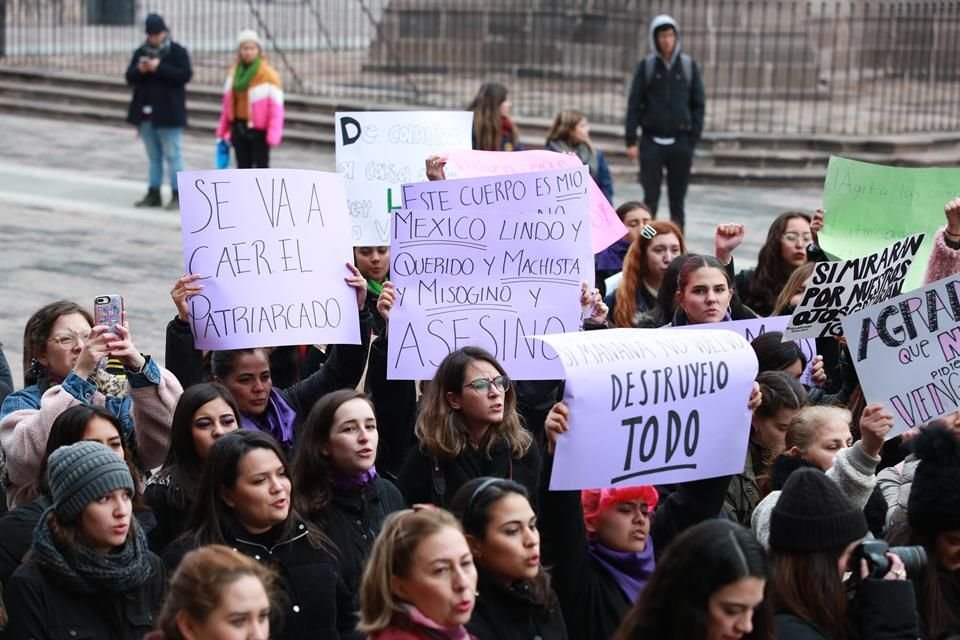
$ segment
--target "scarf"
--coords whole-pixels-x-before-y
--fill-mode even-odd
[[[142,46],[143,54],[149,57],[163,58],[169,53],[171,42],[169,35],[167,35],[159,45],[155,47],[151,46],[147,40]]]
[[[261,64],[262,59],[258,56],[251,64],[238,63],[235,67],[233,82],[233,89],[234,93],[241,93],[246,91],[259,69]]]
[[[409,621],[414,630],[433,640],[469,640],[471,637],[464,626],[460,626],[455,628],[448,628],[440,625],[411,605],[406,605]]]
[[[377,477],[377,473],[375,465],[368,470],[358,475],[352,475],[343,473],[335,469],[331,469],[329,473],[329,479],[332,486],[338,489],[347,490],[364,488],[374,483]]]
[[[572,147],[563,140],[556,139],[548,141],[550,146],[555,151],[566,153],[574,153],[589,169],[590,176],[596,176],[598,171],[598,157],[596,151],[589,144],[582,142],[576,144]]]
[[[275,438],[283,448],[288,449],[293,446],[294,438],[294,423],[298,415],[284,397],[274,388],[270,393],[266,410],[261,416],[250,416],[241,412],[240,419],[242,428],[262,431],[269,434]]]
[[[146,537],[140,527],[132,523],[133,535],[129,536],[123,546],[105,556],[85,545],[78,545],[74,553],[65,555],[54,543],[47,519],[52,506],[42,514],[33,536],[31,551],[34,564],[45,573],[51,576],[56,584],[61,585],[72,592],[83,593],[98,592],[125,593],[141,586],[154,574],[150,563]]]
[[[594,539],[588,540],[588,550],[591,557],[607,570],[631,603],[636,603],[654,570],[655,564],[652,539],[648,537],[646,548],[641,552],[621,552],[613,550],[601,544]]]
[[[372,279],[367,279],[367,284],[369,292],[370,290],[374,294],[378,296],[381,294],[383,286],[381,283],[379,283]]]

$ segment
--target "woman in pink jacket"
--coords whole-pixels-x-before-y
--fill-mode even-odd
[[[284,96],[278,74],[267,62],[263,54],[261,42],[257,33],[249,29],[240,32],[238,39],[238,58],[225,82],[221,115],[216,134],[217,138],[231,142],[235,150],[238,168],[269,168],[269,149],[278,145],[282,137],[284,117]]]

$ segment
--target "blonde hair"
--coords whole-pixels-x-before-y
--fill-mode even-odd
[[[423,540],[447,527],[454,529],[462,534],[462,526],[454,516],[444,509],[404,510],[392,513],[385,520],[380,532],[375,541],[364,571],[360,586],[360,619],[357,628],[360,632],[371,634],[387,628],[408,616],[406,608],[393,592],[391,578],[396,577],[405,578],[410,575],[416,550]]]
[[[816,262],[807,262],[793,271],[776,300],[772,314],[774,316],[780,315],[786,307],[790,305],[790,301],[794,295],[800,292],[803,286],[812,274]]]
[[[546,142],[548,143],[554,140],[559,140],[571,147],[576,146],[571,139],[572,132],[582,120],[585,120],[587,116],[582,112],[574,110],[565,110],[557,113],[551,127],[546,136]],[[593,146],[589,140],[581,142],[592,150]]]
[[[790,421],[785,438],[785,448],[787,452],[795,446],[802,454],[809,450],[816,438],[820,428],[832,419],[841,419],[849,425],[851,421],[851,413],[848,409],[840,407],[819,405],[805,407],[799,410]]]
[[[462,418],[462,412],[451,407],[446,397],[449,392],[459,394],[464,392],[464,373],[472,361],[486,361],[502,375],[507,373],[493,355],[478,347],[464,347],[447,355],[441,363],[430,383],[425,390],[415,428],[421,451],[438,460],[451,460],[457,458],[470,444],[469,434]],[[494,445],[502,441],[507,444],[513,458],[521,458],[529,449],[533,441],[531,434],[525,429],[516,410],[517,401],[515,388],[512,383],[504,394],[504,416],[501,422],[490,425],[482,449],[489,458]]]

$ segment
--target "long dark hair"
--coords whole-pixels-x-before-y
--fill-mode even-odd
[[[450,511],[462,522],[464,533],[481,540],[485,539],[491,511],[499,501],[511,494],[523,496],[529,503],[529,495],[525,487],[512,480],[488,477],[480,477],[469,480],[459,488],[450,504]],[[531,598],[549,611],[554,605],[549,575],[541,566],[538,574],[529,584]],[[478,568],[483,568],[478,562]]]
[[[768,331],[754,339],[750,344],[757,356],[759,367],[759,372],[765,372],[782,371],[797,361],[801,361],[801,370],[806,369],[807,363],[806,357],[795,341],[789,340],[785,342],[782,339],[783,333],[779,331]]]
[[[937,532],[924,532],[914,529],[906,521],[891,527],[886,536],[891,545],[905,546],[910,545],[919,545],[924,547],[928,555],[928,562],[920,576],[914,579],[917,602],[917,608],[926,629],[928,638],[946,638],[949,631],[956,628],[960,621],[960,614],[953,609],[945,592],[945,586],[952,580],[955,584],[955,589],[960,589],[960,572],[947,573],[940,568],[936,542],[938,536]]]
[[[500,114],[500,105],[507,99],[508,91],[504,85],[494,82],[483,83],[467,109],[473,112],[473,137],[476,149],[482,150],[501,151],[501,134],[502,118]],[[515,146],[519,136],[515,125],[511,124],[511,129],[509,133],[512,142]]]
[[[198,383],[186,389],[181,396],[174,411],[168,452],[160,474],[169,475],[175,501],[182,507],[187,506],[197,494],[197,488],[203,467],[203,462],[197,453],[192,435],[194,414],[203,406],[217,399],[223,399],[229,406],[233,413],[239,429],[240,411],[233,396],[226,387],[218,383]]]
[[[783,610],[817,626],[830,638],[843,640],[847,635],[847,593],[838,573],[838,563],[844,549],[830,552],[798,553],[772,550],[770,556],[772,580],[772,594],[778,610]]]
[[[764,550],[750,531],[732,522],[724,520],[708,520],[692,527],[676,538],[656,565],[656,569],[637,603],[627,615],[614,637],[615,640],[628,640],[652,638],[682,638],[692,640],[707,639],[709,630],[708,606],[711,595],[726,586],[748,577],[767,579],[767,571]],[[753,631],[744,637],[750,640],[770,640],[774,638],[772,609],[767,597],[753,614]]]
[[[700,255],[689,253],[675,257],[664,273],[658,293],[654,320],[657,327],[668,324],[672,321],[677,304],[676,299],[676,294],[679,284],[679,272],[688,259]]]
[[[794,268],[783,260],[781,238],[785,232],[788,222],[792,219],[801,218],[810,223],[812,218],[806,213],[793,211],[780,214],[770,225],[767,238],[758,255],[758,263],[749,287],[749,291],[738,292],[746,305],[755,311],[763,310],[768,313],[775,306],[778,295],[786,284]]]
[[[29,386],[46,381],[46,370],[38,363],[34,364],[36,356],[45,351],[52,327],[61,316],[73,314],[81,314],[92,327],[95,323],[89,311],[74,302],[66,300],[59,300],[43,306],[30,317],[25,325],[23,341],[23,364],[24,386]]]

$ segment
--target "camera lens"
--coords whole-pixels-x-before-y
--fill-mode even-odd
[[[908,577],[915,578],[920,575],[927,564],[927,557],[926,550],[921,546],[904,546],[900,547],[890,547],[889,552],[898,556],[903,563]]]

